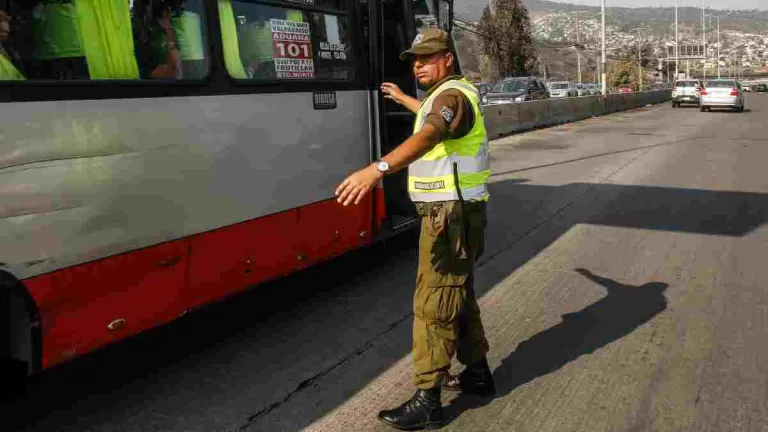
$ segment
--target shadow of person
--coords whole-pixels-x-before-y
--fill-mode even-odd
[[[493,372],[497,388],[497,398],[505,396],[518,387],[557,370],[572,361],[585,354],[589,354],[625,336],[667,308],[667,302],[664,293],[669,284],[658,282],[652,282],[639,286],[628,285],[594,274],[587,269],[574,269],[590,280],[600,285],[608,291],[606,296],[580,311],[564,315],[560,323],[531,337],[518,345],[514,352],[502,360],[501,365]],[[475,396],[460,395],[445,409],[449,422],[466,410],[476,408],[490,402],[490,398],[482,399]]]

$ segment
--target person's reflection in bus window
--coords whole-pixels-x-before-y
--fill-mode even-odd
[[[31,35],[34,41],[35,51],[30,57],[36,64],[38,78],[63,80],[80,79],[89,79],[88,68],[84,51],[80,37],[80,25],[78,12],[73,2],[45,0],[36,5],[31,12]]]
[[[270,19],[275,18],[284,19],[282,9],[266,6],[260,6],[257,15],[252,17],[250,21],[242,24],[240,31],[241,43],[241,54],[244,65],[249,72],[250,77],[256,79],[268,79],[276,77],[274,66],[274,46],[271,29]]]
[[[161,5],[153,14],[157,21],[153,34],[153,49],[157,66],[151,71],[151,77],[157,79],[183,79],[183,74],[182,59],[174,28],[171,21],[171,12],[169,8]]]
[[[5,11],[0,11],[0,80],[23,80],[24,76],[20,70],[21,59],[18,53],[15,49],[10,38],[11,30],[11,18]]]
[[[207,72],[207,68],[203,28],[203,24],[199,13],[187,10],[179,10],[172,13],[171,21],[176,39],[176,43],[179,48],[184,79],[197,79],[204,78]]]

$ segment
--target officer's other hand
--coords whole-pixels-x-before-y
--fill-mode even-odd
[[[405,95],[402,91],[397,85],[393,83],[386,82],[381,84],[381,90],[384,95],[384,98],[392,100],[399,104],[402,104],[403,98]]]
[[[343,181],[336,190],[337,202],[346,206],[353,202],[357,206],[383,176],[373,165],[367,167],[352,174]]]

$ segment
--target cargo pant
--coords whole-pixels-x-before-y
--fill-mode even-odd
[[[415,385],[422,390],[441,385],[450,367],[452,359],[455,353],[461,363],[467,365],[483,360],[489,348],[480,318],[480,311],[474,295],[472,271],[476,259],[482,254],[484,245],[484,230],[487,223],[485,202],[466,202],[446,201],[429,203],[416,203],[417,212],[422,218],[419,246],[419,260],[414,301],[413,356]]]

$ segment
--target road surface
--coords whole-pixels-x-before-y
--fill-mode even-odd
[[[477,272],[477,290],[491,350],[489,358],[500,393],[489,399],[443,395],[449,431],[624,431],[715,432],[768,430],[768,268],[766,262],[768,239],[768,95],[749,94],[747,113],[701,113],[695,108],[673,109],[666,104],[513,136],[492,142],[492,195],[487,247]],[[165,327],[40,375],[23,395],[5,405],[4,431],[387,431],[375,418],[378,411],[401,403],[413,394],[410,372],[411,301],[417,252],[411,235],[254,290]]]

